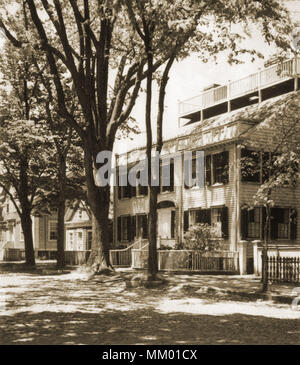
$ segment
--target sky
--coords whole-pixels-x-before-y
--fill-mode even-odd
[[[178,123],[178,102],[200,94],[203,88],[214,83],[222,85],[230,81],[236,80],[255,72],[264,67],[264,63],[270,56],[276,52],[275,46],[269,46],[258,32],[254,30],[251,39],[247,39],[247,46],[260,52],[264,55],[264,59],[257,58],[252,64],[250,56],[245,58],[243,64],[235,65],[230,66],[226,61],[226,56],[220,54],[216,63],[212,61],[207,63],[202,63],[198,58],[197,54],[192,55],[183,61],[175,63],[171,71],[168,85],[166,91],[163,137],[165,139],[173,137],[179,132]],[[134,139],[123,139],[116,142],[115,148],[115,152],[122,153],[145,145],[146,138],[145,127],[145,95],[140,95],[132,112],[132,116],[137,120],[141,133],[132,137]],[[285,1],[286,5],[293,13],[293,18],[300,20],[300,1]],[[152,118],[155,123],[157,109],[157,93],[153,96],[152,114]],[[153,122],[154,136],[155,134],[155,124]]]
[[[250,62],[250,56],[244,58],[245,63],[231,66],[226,62],[224,54],[219,55],[216,63],[212,61],[207,63],[202,63],[196,53],[182,61],[174,63],[170,72],[168,85],[166,91],[164,121],[163,138],[168,139],[175,136],[179,132],[178,123],[178,102],[200,94],[203,88],[212,84],[225,84],[230,80],[236,80],[255,72],[264,67],[264,63],[270,56],[276,52],[275,48],[265,43],[258,31],[253,30],[251,39],[247,39],[247,47],[252,48],[262,53],[265,58],[263,59],[256,58],[255,62]],[[146,138],[145,127],[145,94],[141,93],[133,110],[132,115],[136,120],[139,126],[141,133],[130,138],[126,139],[117,140],[115,146],[114,151],[118,153],[122,153],[145,145]],[[293,1],[289,0],[284,0],[285,5],[292,13],[294,19],[300,20],[300,0]],[[152,109],[153,131],[154,139],[156,133],[155,122],[156,118],[158,95],[154,90]],[[3,38],[0,37],[0,49]]]

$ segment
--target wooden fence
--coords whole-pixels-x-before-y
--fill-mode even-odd
[[[162,271],[184,271],[207,272],[226,272],[235,273],[239,271],[238,256],[238,252],[234,251],[223,251],[207,252],[192,250],[158,250],[158,269]],[[148,250],[132,250],[132,268],[142,269],[147,268]]]
[[[296,283],[300,282],[300,257],[285,257],[271,256],[267,258],[268,277],[269,281],[275,282]]]

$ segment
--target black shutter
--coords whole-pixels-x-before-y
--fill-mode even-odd
[[[131,216],[131,240],[133,240],[136,236],[136,216],[134,215],[135,216]]]
[[[246,209],[241,209],[241,239],[246,240],[248,236],[248,210]]]
[[[205,184],[208,186],[212,185],[211,184],[211,155],[207,155],[205,158]]]
[[[184,232],[187,232],[189,228],[189,211],[184,211]]]
[[[229,182],[229,151],[224,151],[222,154],[222,162],[223,166],[222,181],[225,185],[226,184]]]
[[[278,218],[280,218],[280,209],[278,208],[271,208],[271,213],[270,230],[270,236],[271,240],[273,239],[277,239],[278,237]]]
[[[266,220],[266,207],[262,207],[261,210],[262,214],[262,218],[261,233],[261,238],[263,241],[264,237],[264,233]]]
[[[226,206],[221,208],[221,219],[222,231],[223,237],[224,239],[228,239],[229,234],[228,229],[229,231],[228,216],[228,206],[227,208]]]
[[[126,218],[127,224],[127,240],[130,241],[131,241],[132,237],[131,221],[131,216],[127,216]]]
[[[142,238],[148,238],[148,222],[147,215],[142,215],[142,230],[143,230],[142,234]]]
[[[290,238],[291,240],[295,240],[297,237],[297,211],[295,209],[291,209],[290,212]]]
[[[136,197],[136,186],[130,186],[131,188],[131,197]]]
[[[118,217],[117,224],[117,233],[118,241],[121,241],[121,217]]]
[[[210,225],[211,225],[211,209],[207,209],[203,210],[205,211],[205,219],[204,223],[206,223]]]
[[[174,163],[170,163],[170,191],[174,191]]]
[[[173,209],[171,212],[171,238],[174,238],[175,236],[175,212]]]

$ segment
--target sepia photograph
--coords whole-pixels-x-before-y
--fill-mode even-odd
[[[74,360],[86,347],[91,360],[130,363],[165,360],[200,361],[204,352],[233,351],[250,351],[270,345],[300,345],[300,1],[278,0],[0,0],[0,352],[44,356],[53,351],[67,352]]]

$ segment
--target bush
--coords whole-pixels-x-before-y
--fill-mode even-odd
[[[221,238],[219,236],[219,231],[214,227],[207,224],[201,223],[197,223],[199,224],[192,225],[189,229],[184,236],[184,240],[181,245],[176,248],[179,249],[198,250],[205,251],[214,251],[220,249],[221,242]]]

